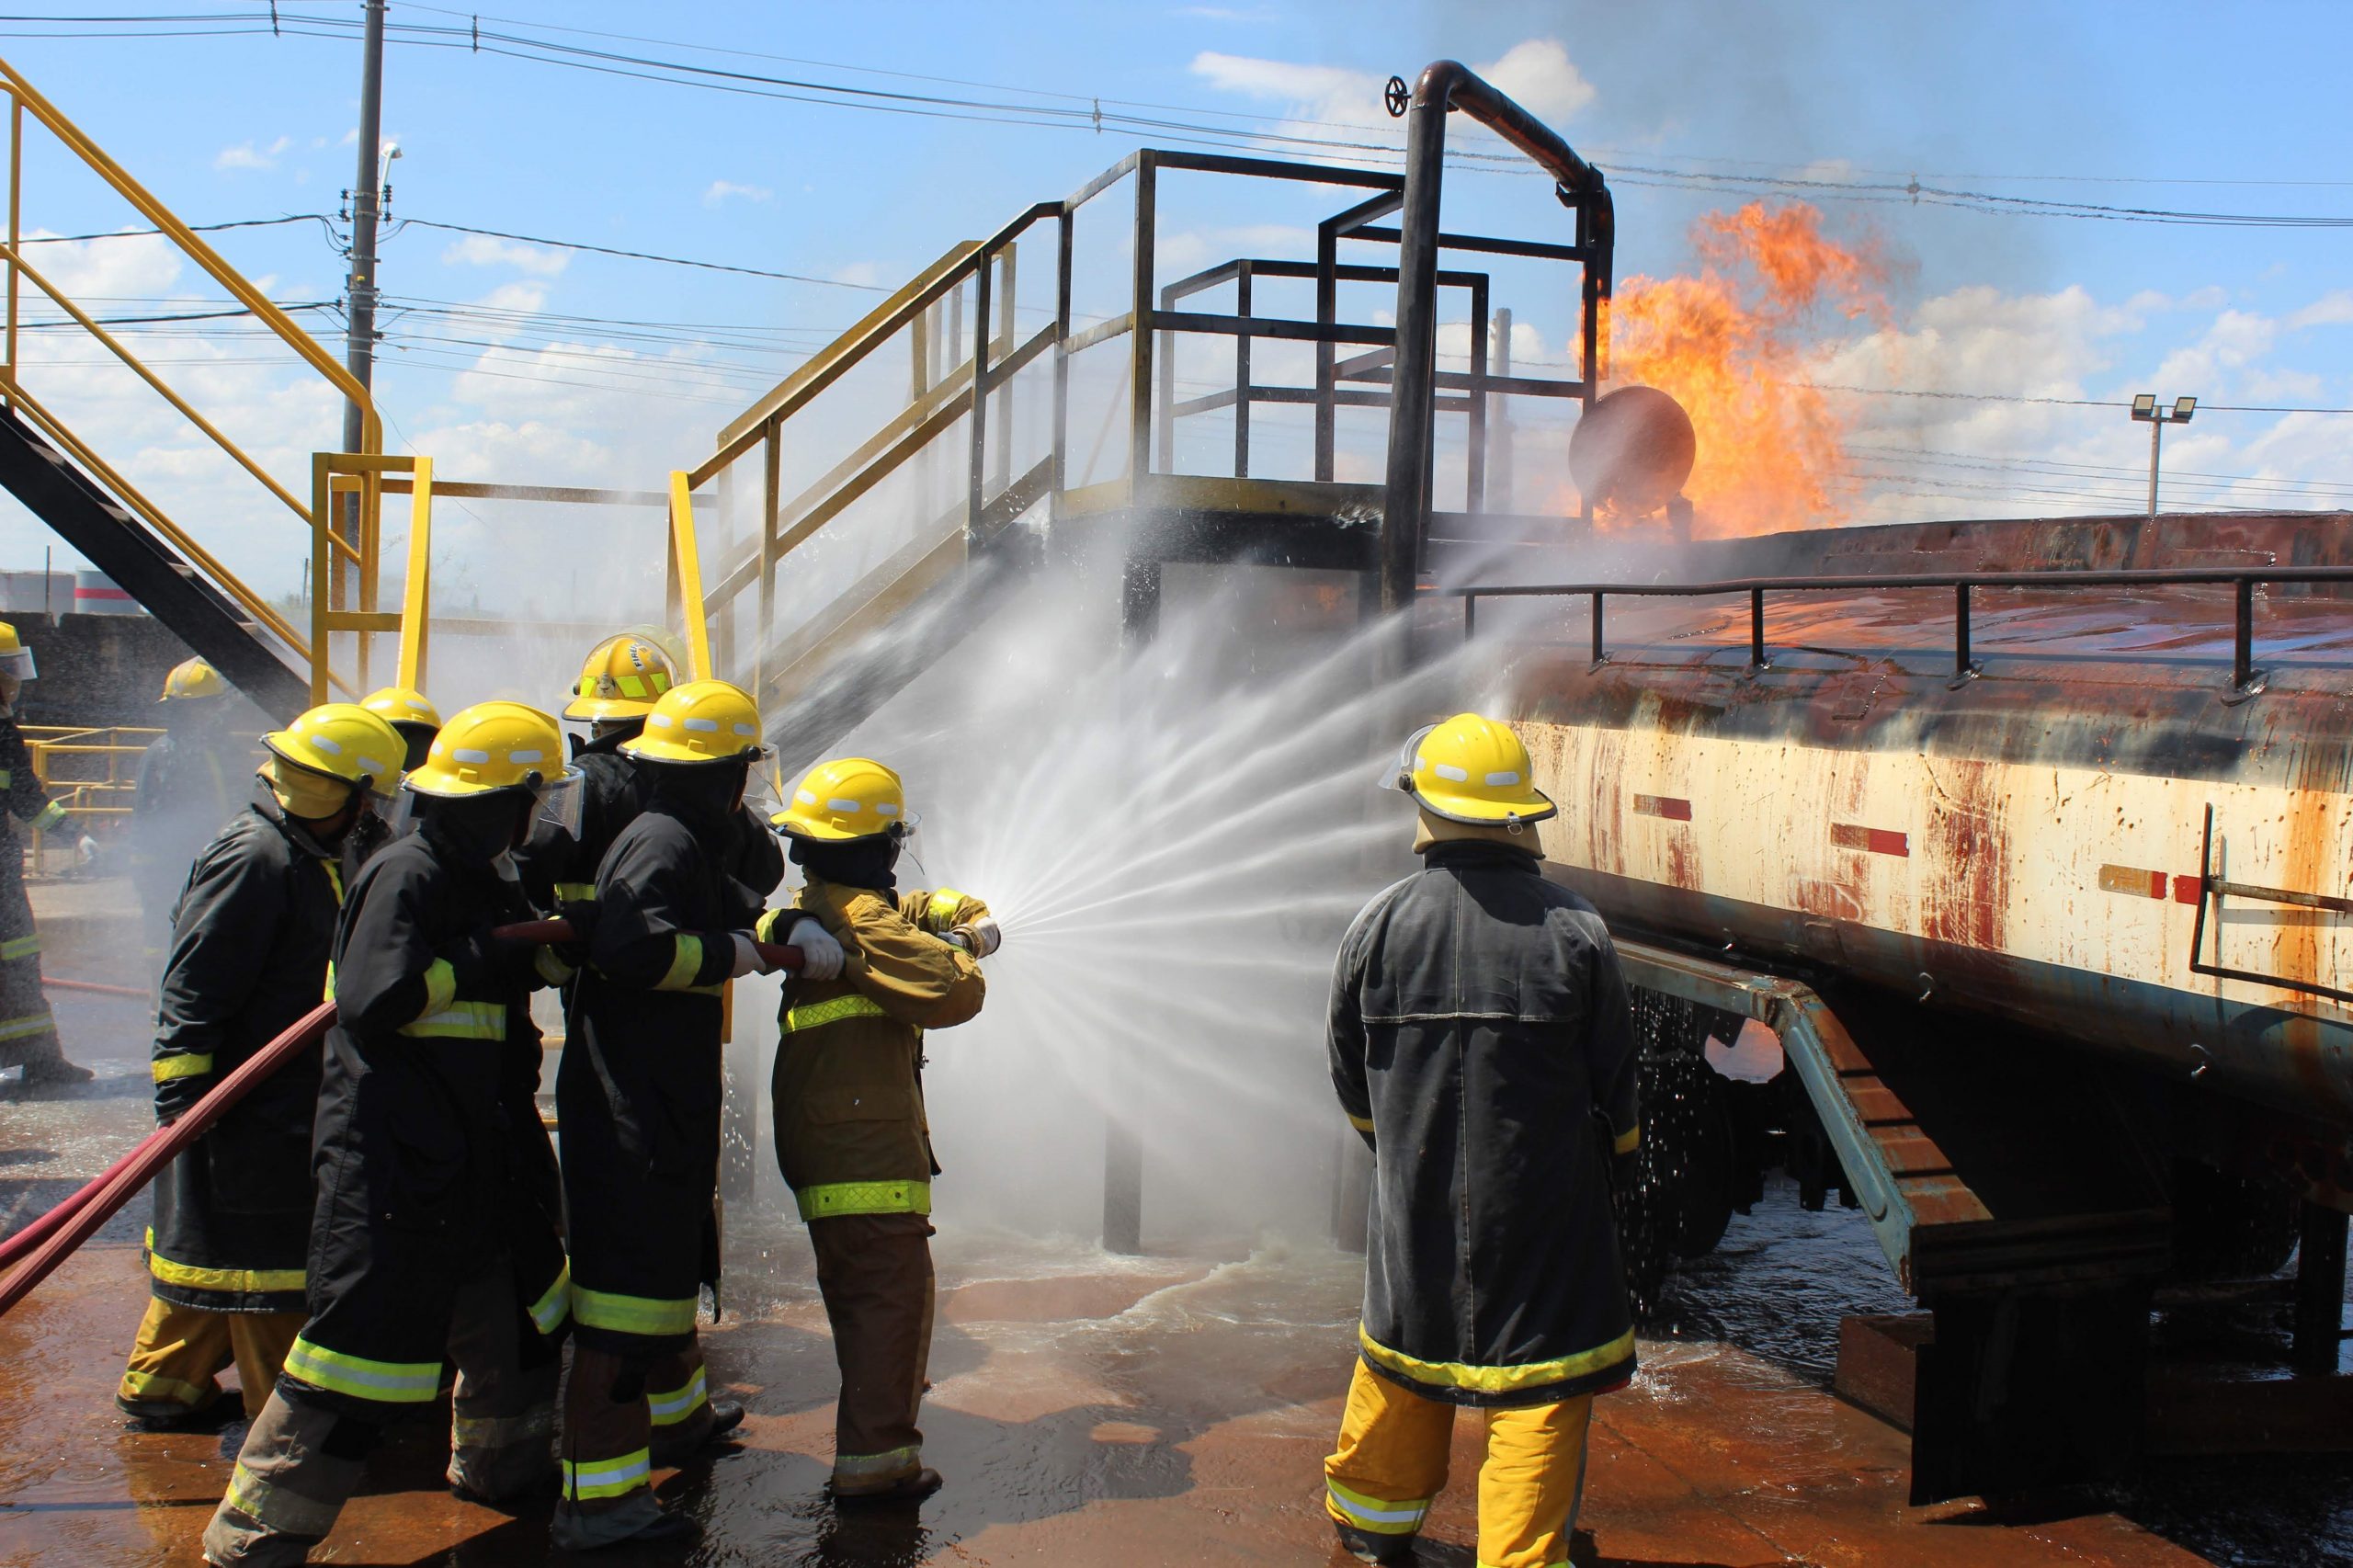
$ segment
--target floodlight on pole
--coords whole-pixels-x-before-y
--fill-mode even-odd
[[[2169,408],[2160,408],[2155,394],[2141,393],[2131,401],[2131,420],[2151,424],[2152,439],[2147,511],[2150,517],[2157,517],[2162,431],[2166,424],[2187,424],[2194,415],[2197,400],[2194,396],[2177,397]]]

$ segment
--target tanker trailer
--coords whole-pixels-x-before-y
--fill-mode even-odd
[[[1563,817],[1546,830],[1550,873],[1588,896],[1624,938],[1630,978],[1671,1013],[1646,1202],[1686,1255],[1711,1245],[1768,1159],[1866,1209],[1900,1280],[1935,1314],[1911,1392],[1918,1499],[2119,1471],[2139,1447],[2152,1291],[2162,1280],[2276,1271],[2304,1231],[2308,1353],[2334,1368],[2353,1157],[2353,527],[2334,514],[1987,522],[1820,529],[1675,548],[1675,582],[1495,585],[1468,591],[1463,631],[1511,643],[1514,716]],[[1752,1017],[1774,1028],[1789,1056],[1779,1103],[1754,1106],[1699,1065],[1700,1042]]]

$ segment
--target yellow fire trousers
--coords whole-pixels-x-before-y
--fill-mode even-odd
[[[221,1392],[214,1374],[234,1360],[246,1416],[258,1415],[306,1318],[301,1312],[278,1313],[217,1312],[167,1302],[151,1296],[118,1391],[118,1398],[134,1403],[194,1411],[210,1403]]]
[[[1481,1568],[1551,1568],[1566,1563],[1583,1480],[1592,1396],[1586,1393],[1558,1403],[1487,1410],[1484,1459],[1479,1473],[1477,1561]],[[1359,1360],[1355,1369],[1336,1451],[1326,1459],[1327,1512],[1336,1523],[1370,1535],[1404,1537],[1417,1534],[1432,1503],[1446,1483],[1456,1405],[1419,1396],[1371,1371]]]

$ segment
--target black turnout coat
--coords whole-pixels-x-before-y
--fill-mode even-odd
[[[1370,1369],[1416,1392],[1449,1403],[1496,1406],[1551,1403],[1626,1382],[1634,1369],[1634,1335],[1619,1256],[1607,1165],[1612,1149],[1632,1150],[1637,1138],[1637,1056],[1629,1002],[1612,943],[1599,915],[1579,896],[1542,878],[1534,857],[1498,844],[1452,841],[1430,848],[1423,869],[1376,896],[1347,933],[1336,963],[1328,1022],[1331,1074],[1343,1109],[1375,1149],[1376,1166],[1359,1347]]]
[[[580,830],[575,836],[546,819],[536,823],[529,841],[514,857],[526,890],[538,908],[552,914],[596,898],[596,879],[607,852],[652,796],[650,779],[617,749],[631,733],[622,731],[576,744],[573,760],[583,775]],[[725,843],[724,856],[729,874],[763,899],[782,881],[785,865],[781,848],[756,812],[745,806],[735,811]]]
[[[733,932],[751,933],[762,914],[762,900],[723,869],[735,829],[732,815],[708,804],[656,794],[614,842],[597,875],[592,962],[573,988],[557,1091],[574,1267],[575,1328],[583,1343],[632,1355],[681,1347],[693,1331],[700,1283],[718,1272],[711,1210],[717,1181],[723,1097],[722,989],[733,966]]]
[[[172,944],[162,984],[152,1063],[158,1120],[174,1120],[245,1061],[324,1000],[344,888],[387,833],[378,818],[363,815],[335,849],[326,848],[285,812],[266,785],[257,785],[255,800],[199,854],[174,913]],[[166,1301],[219,1312],[301,1312],[312,1210],[311,1144],[321,1073],[321,1051],[314,1047],[295,1057],[259,1085],[166,1168],[156,1185],[148,1247],[153,1292]]]
[[[56,1054],[53,1021],[41,985],[39,937],[23,880],[23,848],[19,829],[55,829],[67,820],[63,808],[51,801],[34,768],[30,753],[13,713],[0,708],[0,1068]]]
[[[554,1160],[534,1101],[541,1040],[527,1006],[533,975],[531,949],[488,940],[490,926],[529,917],[518,884],[452,850],[433,818],[371,858],[349,892],[334,956],[338,1021],[327,1038],[314,1142],[317,1195],[308,1255],[310,1319],[288,1360],[287,1372],[314,1396],[382,1420],[382,1405],[430,1402],[438,1389],[457,1288],[494,1266],[512,1269],[517,1298],[545,1335],[563,1323],[567,1293]]]

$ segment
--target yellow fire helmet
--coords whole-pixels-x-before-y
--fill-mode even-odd
[[[577,771],[565,764],[561,732],[554,717],[517,701],[493,700],[473,705],[454,714],[435,736],[425,762],[407,776],[406,788],[417,793],[456,799],[516,787],[538,790],[555,781],[576,777]]]
[[[277,760],[310,773],[329,776],[386,798],[392,795],[401,774],[405,743],[386,719],[355,703],[329,703],[307,710],[285,728],[265,734],[262,742]]]
[[[744,689],[720,679],[693,680],[667,690],[651,708],[642,733],[620,745],[620,753],[637,761],[670,765],[696,765],[734,762],[766,756],[757,705]]]
[[[641,717],[651,713],[657,700],[676,685],[676,665],[669,653],[649,636],[629,631],[598,642],[586,657],[573,690],[574,699],[563,709],[563,718],[578,721],[598,721]]]
[[[199,656],[187,660],[175,666],[167,676],[159,701],[218,698],[229,691],[228,684],[216,669]]]
[[[437,708],[420,690],[394,686],[381,688],[364,698],[362,706],[388,722],[405,742],[404,768],[421,766],[427,756],[431,741],[443,723]]]
[[[770,818],[773,827],[789,835],[824,841],[846,841],[884,835],[904,835],[915,826],[919,819],[906,809],[903,781],[894,770],[870,758],[852,757],[826,761],[811,769],[799,783],[788,806]]]
[[[31,650],[24,646],[14,625],[0,621],[0,676],[12,676],[21,681],[36,678],[34,655]]]
[[[1523,742],[1506,723],[1467,711],[1415,733],[1405,744],[1385,785],[1411,795],[1422,808],[1453,822],[1486,825],[1540,822],[1557,814],[1558,806],[1533,785],[1531,760]]]

